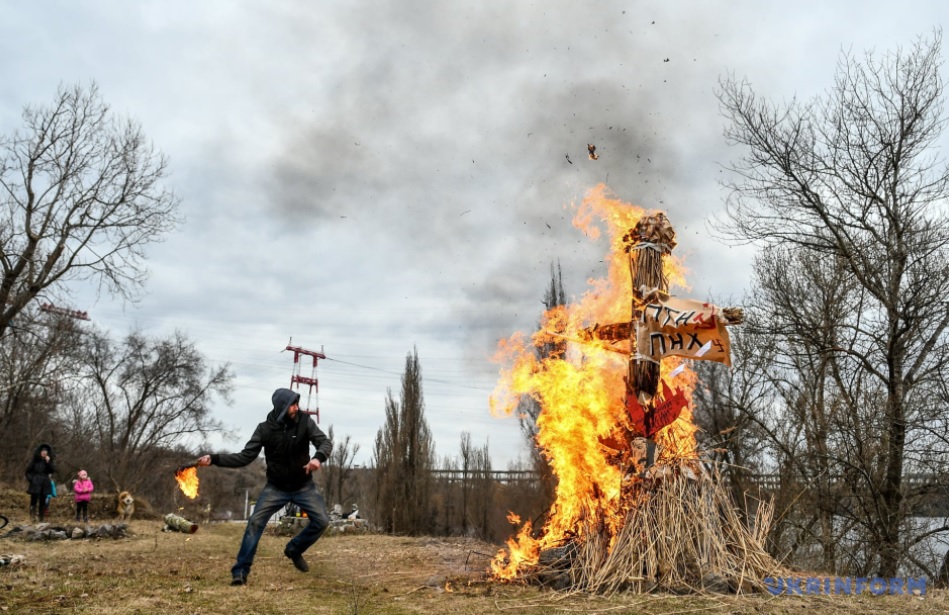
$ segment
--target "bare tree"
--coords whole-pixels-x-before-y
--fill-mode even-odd
[[[335,439],[333,425],[328,428],[328,437],[335,444],[324,471],[319,473],[319,480],[324,486],[325,495],[328,503],[341,505],[345,509],[355,503],[356,485],[352,483],[353,463],[360,447],[358,443],[353,443],[351,437],[347,434],[340,442]]]
[[[460,480],[456,482],[455,477],[460,474],[459,462],[458,458],[445,456],[440,463],[440,473],[434,484],[434,495],[433,500],[436,505],[437,518],[436,529],[439,534],[449,536],[461,532],[461,522],[464,518],[464,510],[460,502],[462,489]]]
[[[0,449],[0,475],[8,480],[22,480],[22,469],[39,443],[54,438],[56,410],[63,396],[62,380],[70,378],[73,370],[68,358],[71,349],[79,343],[81,331],[73,319],[27,308],[21,312],[8,335],[0,339],[0,432],[3,436],[3,445]]]
[[[37,297],[69,292],[65,282],[90,279],[108,291],[132,299],[146,278],[143,248],[176,227],[178,199],[160,184],[167,171],[167,161],[145,138],[137,122],[116,117],[100,97],[97,85],[61,87],[49,106],[28,106],[23,113],[23,128],[0,138],[0,336],[4,336],[12,320]]]
[[[547,501],[544,510],[554,501],[556,482],[552,469],[537,440],[538,430],[537,421],[542,408],[537,400],[529,396],[522,396],[518,402],[517,414],[522,434],[527,442],[534,470],[538,475]],[[556,268],[551,263],[549,284],[542,302],[546,312],[567,304],[561,267],[558,261]],[[562,357],[566,351],[566,340],[545,342],[534,350],[540,359]]]
[[[482,540],[490,540],[492,536],[492,515],[496,512],[495,491],[495,482],[492,475],[492,469],[488,444],[486,442],[482,447],[471,449],[471,465],[472,475],[470,479],[471,485],[469,497],[467,515],[470,519],[471,526]]]
[[[460,521],[461,525],[460,529],[462,534],[467,534],[470,522],[469,515],[470,503],[472,499],[473,482],[472,477],[475,465],[475,451],[471,443],[471,434],[466,431],[461,433],[460,454],[457,466],[461,475],[460,488]]]
[[[755,291],[745,302],[747,323],[733,338],[734,371],[723,379],[707,367],[699,367],[702,377],[712,377],[698,395],[705,420],[723,433],[723,457],[741,467],[765,468],[780,477],[774,492],[779,520],[771,535],[774,554],[804,567],[838,571],[838,548],[846,534],[851,542],[866,541],[868,533],[854,531],[856,523],[868,528],[869,518],[845,507],[847,494],[840,477],[848,475],[851,483],[866,484],[851,471],[859,467],[868,475],[875,475],[873,458],[855,458],[845,443],[851,435],[844,427],[851,417],[866,418],[863,406],[847,404],[847,395],[858,395],[863,383],[858,372],[851,379],[840,372],[849,364],[838,362],[836,354],[823,351],[828,344],[835,346],[847,343],[840,338],[846,323],[839,306],[855,304],[858,289],[839,264],[805,251],[771,248],[756,259]],[[742,493],[755,487],[744,470],[731,466],[727,475]]]
[[[156,461],[162,459],[166,452],[186,444],[189,438],[204,437],[212,432],[222,430],[222,425],[211,417],[211,403],[216,395],[229,403],[229,391],[232,375],[227,366],[208,368],[202,354],[179,332],[166,339],[152,339],[134,332],[116,344],[106,333],[92,332],[76,359],[75,369],[78,377],[65,409],[73,429],[82,429],[93,434],[93,440],[88,443],[104,461],[106,477],[115,488],[136,489],[151,481]]]
[[[395,532],[398,522],[398,508],[401,504],[399,497],[399,449],[401,445],[401,429],[398,404],[389,389],[385,401],[385,423],[377,433],[374,445],[373,459],[375,484],[371,517],[375,525],[390,533]]]
[[[401,404],[395,401],[390,390],[386,395],[386,423],[377,433],[374,451],[374,462],[376,475],[375,522],[386,531],[413,534],[423,534],[431,531],[435,525],[430,498],[432,492],[435,452],[431,432],[424,414],[424,401],[420,363],[416,349],[407,355],[405,370],[402,376]]]
[[[728,217],[721,229],[737,240],[761,242],[829,261],[859,288],[834,308],[841,312],[832,337],[810,341],[805,351],[812,354],[797,369],[820,369],[820,382],[836,381],[836,400],[811,390],[799,401],[809,407],[839,403],[844,413],[861,407],[872,408],[872,422],[859,424],[851,413],[852,429],[840,446],[851,446],[851,455],[879,454],[879,474],[862,475],[868,507],[876,511],[872,525],[877,547],[873,565],[881,576],[894,577],[909,554],[903,541],[907,518],[904,481],[911,444],[918,437],[938,447],[931,457],[946,460],[946,444],[933,437],[947,389],[943,375],[949,359],[946,328],[949,323],[949,225],[944,208],[949,191],[949,171],[933,150],[943,128],[943,84],[940,74],[941,32],[928,40],[920,39],[913,46],[878,57],[868,53],[863,62],[846,53],[841,56],[833,89],[815,100],[777,105],[760,99],[748,84],[731,78],[723,81],[718,95],[729,124],[725,136],[745,150],[732,169],[737,179],[729,184]],[[854,378],[862,378],[858,396],[852,395]],[[811,377],[801,382],[807,386],[818,385]]]
[[[752,325],[753,312],[745,307],[745,325],[730,331],[732,369],[721,364],[707,361],[698,361],[692,366],[698,376],[698,383],[693,394],[695,409],[694,418],[701,430],[696,434],[712,460],[718,464],[733,493],[734,501],[742,506],[748,518],[754,518],[756,502],[748,498],[763,495],[758,492],[758,474],[776,471],[775,457],[770,454],[770,446],[758,423],[774,405],[777,397],[764,368],[774,362],[775,355],[771,346],[760,344],[760,338],[754,335]]]
[[[471,529],[475,529],[482,538],[486,538],[490,532],[489,521],[493,506],[492,490],[493,486],[490,457],[487,442],[483,447],[477,448],[472,444],[470,432],[462,432],[458,468],[461,474],[460,488],[461,492],[461,532],[467,535]]]
[[[400,449],[401,456],[402,484],[405,506],[403,510],[407,517],[403,525],[410,533],[417,534],[426,533],[432,529],[429,498],[433,481],[431,472],[435,465],[435,448],[433,438],[425,416],[425,411],[421,367],[416,348],[406,358],[405,370],[402,377],[401,408],[400,416],[402,427],[400,431],[402,438]]]

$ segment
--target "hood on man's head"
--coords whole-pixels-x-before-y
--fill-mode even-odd
[[[46,450],[50,458],[54,457],[53,456],[53,451],[52,446],[46,443],[42,443],[35,449],[34,456],[35,459],[39,459],[41,451]]]
[[[279,388],[273,393],[272,398],[273,407],[277,414],[277,422],[283,422],[289,407],[295,403],[299,403],[300,394],[287,388]]]

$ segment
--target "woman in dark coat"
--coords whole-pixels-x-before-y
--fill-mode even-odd
[[[51,476],[55,471],[52,447],[45,443],[38,446],[31,461],[26,469],[26,476],[29,486],[27,490],[31,497],[30,506],[31,519],[39,518],[40,523],[44,520],[47,508],[48,497],[51,493]]]

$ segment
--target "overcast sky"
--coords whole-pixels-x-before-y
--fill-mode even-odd
[[[676,228],[695,298],[740,298],[748,286],[751,251],[710,240],[706,222],[723,208],[722,167],[740,154],[725,143],[715,88],[729,74],[748,80],[759,94],[778,101],[816,96],[830,86],[841,51],[892,50],[940,28],[949,9],[945,2],[764,2],[759,0],[687,2],[461,0],[378,2],[365,1],[43,1],[0,0],[0,133],[17,128],[24,104],[51,102],[58,85],[95,82],[114,111],[134,118],[171,163],[167,184],[182,198],[182,229],[149,250],[150,281],[138,306],[76,288],[74,307],[119,335],[136,328],[156,337],[183,330],[213,364],[230,363],[236,375],[233,406],[217,405],[216,416],[238,433],[237,441],[217,443],[237,451],[269,409],[272,390],[289,385],[294,356],[283,349],[290,343],[326,353],[318,368],[321,426],[360,445],[357,461],[368,464],[389,388],[397,398],[406,355],[418,348],[427,413],[440,456],[457,455],[462,430],[470,432],[475,445],[489,444],[495,469],[503,469],[524,450],[516,419],[491,418],[487,405],[500,367],[490,361],[498,340],[537,324],[552,263],[561,262],[567,295],[582,295],[588,278],[602,276],[605,242],[593,243],[571,225],[572,206],[601,181],[621,200],[665,211]],[[596,144],[599,160],[587,159],[587,143]]]

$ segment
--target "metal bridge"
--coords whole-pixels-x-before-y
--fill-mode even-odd
[[[933,473],[908,473],[903,476],[903,487],[914,494],[924,493],[941,494],[949,497],[949,474]],[[777,473],[757,473],[746,476],[752,483],[764,491],[775,491],[792,482],[805,487],[811,486],[794,476]],[[491,480],[503,484],[530,482],[538,479],[537,473],[531,470],[505,471],[492,470],[487,474]],[[473,470],[433,470],[436,479],[442,479],[452,483],[473,479],[482,478],[484,473]],[[851,480],[838,475],[825,478],[821,482],[832,489],[837,489],[845,486],[856,487]]]
[[[491,480],[499,483],[506,484],[532,482],[538,479],[537,473],[533,471],[495,471],[491,470],[488,474]],[[443,479],[450,483],[482,478],[485,473],[472,470],[434,470],[432,472],[436,479]]]

